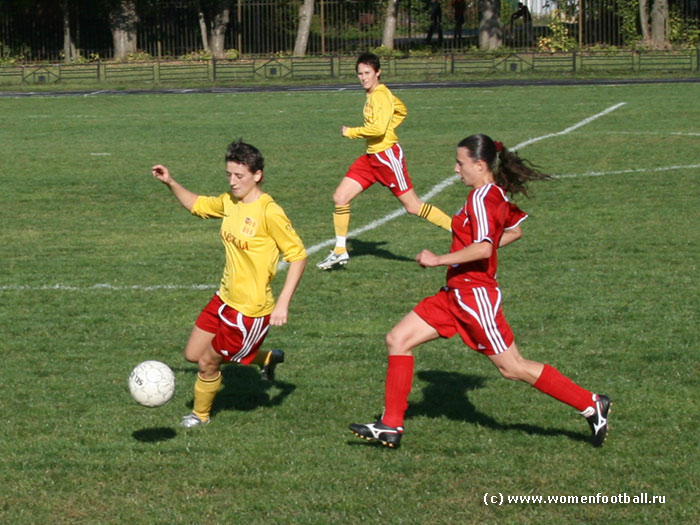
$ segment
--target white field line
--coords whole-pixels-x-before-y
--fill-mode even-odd
[[[110,291],[165,291],[188,290],[215,290],[219,285],[123,285],[115,285],[103,283],[84,287],[60,284],[35,286],[23,285],[8,285],[0,286],[0,292],[5,291],[97,291],[101,290]],[[671,171],[700,169],[700,164],[649,168],[630,169],[604,172],[587,172],[579,174],[567,174],[553,175],[556,179],[609,176],[625,174],[652,173]],[[355,231],[366,231],[372,228],[367,225]],[[449,179],[442,183],[445,187],[454,182]],[[390,215],[394,218],[402,214],[397,211]],[[286,263],[280,263],[280,269],[286,268]]]
[[[515,151],[529,145],[542,140],[568,134],[621,107],[627,103],[622,102],[612,106],[561,131],[529,139],[511,148],[510,151]],[[404,208],[400,208],[381,218],[371,222],[359,228],[353,230],[348,233],[348,238],[353,237],[365,232],[376,228],[407,213]],[[426,202],[459,180],[458,175],[453,175],[434,186],[430,191],[419,197],[424,202]],[[321,242],[306,249],[308,255],[312,254],[324,248],[335,244],[335,238]]]
[[[0,291],[96,291],[100,290],[113,291],[160,291],[183,290],[209,290],[216,289],[218,285],[115,285],[104,283],[87,286],[77,286],[56,284],[35,286],[25,285],[6,285],[0,286]],[[700,168],[700,163],[690,165],[632,169],[604,172],[588,172],[580,174],[570,174],[554,175],[555,178],[569,178],[602,176],[637,173],[649,173]],[[538,141],[567,134],[620,107],[626,103],[623,102],[610,107],[605,110],[561,131],[529,139],[511,148],[512,152]],[[401,208],[383,217],[354,230],[349,233],[349,237],[355,236],[378,227],[406,213],[405,209]],[[459,180],[459,176],[453,175],[437,184],[429,191],[420,197],[425,202]],[[307,249],[307,254],[312,254],[323,248],[334,244],[335,239],[329,239]],[[286,263],[280,263],[280,269],[286,268]]]

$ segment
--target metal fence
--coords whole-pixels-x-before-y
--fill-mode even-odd
[[[539,38],[550,34],[549,26],[553,20],[561,20],[570,38],[579,45],[629,46],[636,30],[634,0],[523,0],[532,13],[532,26],[527,26],[521,18],[509,23],[517,0],[502,0],[500,17],[504,32],[504,45],[514,49],[535,49]],[[314,55],[349,54],[380,45],[386,4],[379,0],[316,0],[307,53]],[[241,55],[290,55],[294,46],[300,0],[231,0],[231,15],[225,38],[225,48],[237,50]],[[59,2],[46,0],[3,0],[0,4],[0,57],[20,57],[27,61],[58,61],[63,47],[63,17]],[[144,55],[178,57],[203,49],[198,19],[197,1],[191,0],[145,0],[137,3],[140,8],[137,26],[137,47]],[[108,59],[113,56],[112,39],[107,15],[99,10],[102,2],[76,1],[69,13],[72,37],[81,57]],[[430,43],[433,50],[441,51],[466,50],[477,46],[479,20],[478,0],[467,0],[464,24],[459,35],[455,34],[455,19],[451,0],[440,0],[443,7],[442,40],[436,35]],[[402,0],[399,4],[395,46],[404,52],[426,48],[426,33],[429,25],[428,0]],[[669,0],[671,9],[669,29],[681,44],[700,33],[698,0]]]

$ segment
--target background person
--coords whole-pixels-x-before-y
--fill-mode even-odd
[[[426,44],[431,45],[432,37],[436,32],[438,36],[438,44],[442,46],[443,40],[443,35],[441,19],[442,15],[442,11],[440,3],[438,0],[432,0],[430,7],[430,26],[426,38]]]
[[[403,433],[403,423],[414,370],[413,348],[440,337],[450,338],[458,333],[465,344],[488,357],[505,378],[525,382],[560,401],[574,407],[589,421],[594,446],[601,446],[607,434],[607,422],[610,400],[607,396],[594,394],[573,382],[550,365],[527,360],[521,356],[501,307],[502,296],[496,280],[498,248],[517,240],[522,235],[520,224],[528,216],[507,199],[506,194],[526,193],[527,181],[548,178],[486,135],[472,135],[460,142],[457,148],[455,171],[466,185],[472,188],[465,204],[452,219],[452,242],[449,253],[439,256],[425,249],[415,258],[422,267],[448,266],[446,286],[435,295],[424,299],[391,330],[385,339],[389,355],[385,386],[385,408],[380,420],[374,423],[350,425],[350,430],[359,437],[391,447],[398,447]]]
[[[349,259],[346,243],[350,220],[350,204],[353,199],[376,182],[388,187],[399,200],[408,213],[424,218],[436,225],[448,230],[450,226],[450,218],[438,208],[422,202],[415,192],[407,169],[403,150],[399,144],[395,129],[403,122],[407,114],[406,106],[380,81],[381,71],[380,62],[376,54],[366,53],[357,58],[356,71],[361,83],[367,94],[363,111],[364,123],[362,127],[352,127],[342,126],[341,131],[343,136],[351,139],[362,138],[366,140],[366,152],[355,160],[333,194],[334,206],[333,222],[336,239],[335,247],[325,259],[317,264],[318,269],[325,270],[337,265],[345,265]]]
[[[152,167],[152,175],[165,184],[184,207],[197,217],[222,219],[220,236],[225,248],[226,262],[219,289],[199,315],[192,330],[184,352],[186,360],[198,363],[198,374],[194,387],[194,409],[182,419],[181,426],[188,427],[209,423],[211,408],[222,381],[220,367],[222,363],[232,362],[246,365],[257,364],[262,367],[263,378],[273,379],[275,366],[285,360],[282,350],[259,351],[270,326],[281,326],[287,323],[290,302],[301,278],[306,262],[306,254],[303,244],[281,207],[259,187],[263,179],[264,159],[258,149],[239,140],[229,145],[226,154],[226,176],[231,191],[214,197],[200,196],[188,190],[175,181],[165,166],[158,164]],[[284,286],[275,302],[270,284],[276,273],[281,253],[289,264]]]
[[[454,0],[452,4],[454,15],[455,24],[454,31],[455,46],[461,46],[462,42],[462,30],[465,20],[466,4],[466,0]]]

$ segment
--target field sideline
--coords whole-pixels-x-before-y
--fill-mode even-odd
[[[529,215],[522,240],[501,252],[500,276],[506,314],[525,357],[548,362],[587,387],[613,397],[610,440],[599,450],[589,446],[587,423],[572,410],[523,385],[502,380],[488,362],[455,340],[439,340],[416,351],[416,371],[402,448],[388,451],[355,439],[347,430],[348,422],[369,420],[381,410],[385,364],[384,334],[417,302],[443,285],[444,269],[421,270],[412,259],[423,248],[445,250],[449,241],[444,232],[402,212],[386,189],[372,188],[353,202],[351,261],[342,271],[320,272],[313,267],[332,243],[332,190],[363,144],[340,137],[340,125],[358,123],[364,96],[359,90],[19,97],[0,97],[0,242],[0,321],[3,393],[0,462],[4,477],[0,521],[16,523],[326,523],[357,521],[372,523],[591,523],[695,523],[700,520],[697,447],[698,335],[698,203],[700,171],[699,84],[691,83],[635,85],[523,86],[396,90],[410,112],[399,133],[416,191],[450,214],[461,205],[468,191],[453,176],[454,146],[466,134],[485,131],[557,178],[533,186],[533,198],[516,200]],[[261,383],[254,368],[227,367],[211,426],[186,432],[176,425],[191,406],[195,366],[183,361],[181,352],[195,316],[218,284],[223,259],[216,222],[192,219],[149,174],[152,163],[166,163],[182,184],[199,193],[224,192],[223,150],[238,135],[259,147],[266,156],[265,187],[284,207],[307,246],[311,260],[291,307],[289,325],[271,331],[265,345],[288,352],[275,384]],[[125,385],[130,369],[145,358],[163,360],[174,369],[179,384],[172,402],[159,409],[145,409],[132,402]]]

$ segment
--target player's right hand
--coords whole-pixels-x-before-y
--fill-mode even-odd
[[[152,167],[152,175],[156,178],[162,182],[167,184],[172,181],[172,177],[170,175],[168,168],[162,165],[158,164]]]

